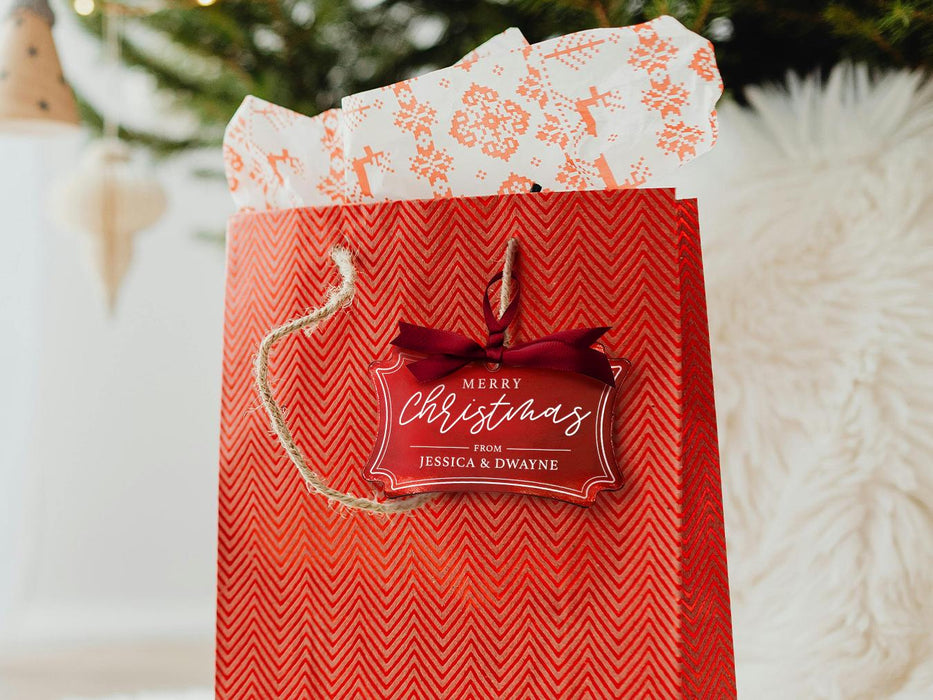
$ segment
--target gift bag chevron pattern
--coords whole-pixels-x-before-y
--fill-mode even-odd
[[[695,204],[677,201],[670,189],[516,195],[278,211],[239,215],[229,225],[222,412],[216,693],[219,698],[731,698],[735,691],[722,510],[702,272]],[[327,254],[334,242],[352,247],[359,276],[354,302],[307,337],[287,338],[272,358],[272,377],[297,440],[318,472],[340,490],[370,493],[361,474],[377,425],[377,406],[366,368],[385,355],[399,319],[482,337],[477,300],[499,264],[506,239],[519,236],[523,300],[515,341],[575,326],[613,325],[605,343],[611,354],[629,358],[633,365],[615,405],[615,453],[626,483],[620,491],[602,493],[590,509],[546,499],[498,494],[443,495],[409,515],[384,518],[336,509],[307,489],[272,435],[253,388],[252,361],[259,341],[268,329],[317,306],[337,277]]]

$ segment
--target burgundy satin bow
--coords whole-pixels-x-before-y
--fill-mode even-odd
[[[590,347],[611,327],[584,328],[561,331],[524,343],[508,347],[504,347],[505,331],[517,314],[520,291],[517,278],[512,278],[516,293],[500,319],[493,314],[489,297],[490,288],[504,276],[499,272],[488,284],[484,295],[483,310],[489,333],[485,347],[465,336],[458,333],[399,322],[399,336],[390,342],[395,346],[427,355],[427,357],[408,364],[408,368],[420,382],[435,381],[475,361],[512,366],[533,367],[580,373],[614,386],[614,376],[607,355]]]

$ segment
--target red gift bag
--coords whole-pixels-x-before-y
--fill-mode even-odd
[[[707,323],[695,201],[676,199],[672,189],[549,193],[400,202],[240,214],[229,225],[221,439],[216,693],[219,698],[727,698],[735,695],[727,572]],[[399,320],[483,336],[477,298],[499,268],[505,243],[513,235],[520,240],[521,308],[513,326],[517,342],[578,326],[613,326],[602,340],[611,356],[626,358],[632,365],[615,398],[612,443],[624,484],[620,490],[600,492],[589,508],[541,497],[491,493],[445,493],[407,514],[380,516],[337,506],[308,489],[271,429],[256,392],[253,365],[259,343],[269,330],[318,306],[339,278],[329,255],[335,243],[352,249],[357,275],[354,301],[307,335],[295,332],[277,346],[269,365],[275,395],[310,466],[336,490],[372,494],[362,474],[378,425],[377,396],[368,373],[370,364],[386,357]]]

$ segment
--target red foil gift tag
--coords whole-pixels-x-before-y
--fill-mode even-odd
[[[614,490],[623,486],[615,461],[612,443],[612,411],[616,393],[630,366],[627,360],[610,359],[615,387],[578,373],[536,368],[503,366],[495,368],[476,361],[436,381],[420,383],[406,366],[421,358],[394,348],[388,359],[371,364],[370,371],[379,399],[379,426],[373,450],[363,473],[367,480],[380,484],[388,497],[427,492],[503,492],[550,497],[581,505],[592,504],[600,490]]]

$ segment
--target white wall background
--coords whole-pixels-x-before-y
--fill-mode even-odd
[[[169,197],[169,210],[158,224],[137,236],[136,256],[113,317],[109,317],[79,235],[57,230],[47,218],[51,182],[74,167],[87,134],[47,140],[0,138],[0,366],[4,374],[0,407],[0,647],[169,635],[213,634],[216,516],[216,480],[224,263],[222,246],[196,238],[199,229],[220,231],[232,205],[222,183],[191,177],[191,162],[160,164],[157,171]],[[200,156],[199,163],[219,167],[219,152]],[[68,42],[59,40],[59,51],[68,57]],[[69,74],[82,68],[66,62]]]

